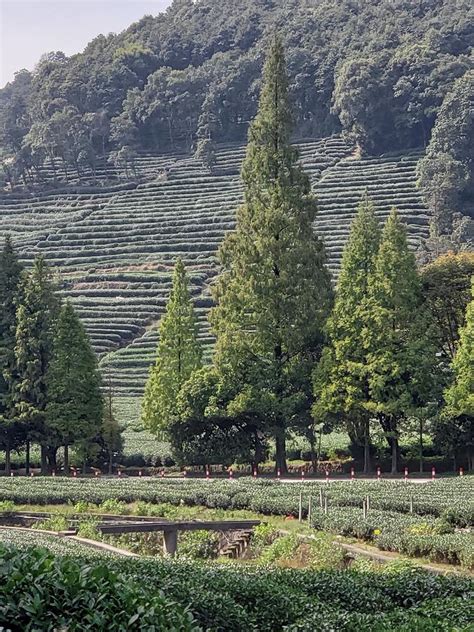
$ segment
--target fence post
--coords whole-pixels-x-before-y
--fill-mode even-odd
[[[320,501],[320,508],[323,509],[324,503],[323,494],[323,490],[321,486],[319,491]]]
[[[324,512],[327,516],[328,512],[328,498],[325,494],[324,501]]]
[[[370,509],[370,497],[371,496],[367,495],[366,500],[366,512],[368,513]]]
[[[308,524],[311,524],[312,504],[312,497],[310,493],[308,504]]]
[[[410,512],[412,515],[413,511],[413,495],[410,495]]]
[[[364,499],[362,504],[363,514],[363,518],[366,519],[367,517],[367,511],[366,500]]]
[[[304,492],[300,491],[299,502],[299,506],[298,519],[301,524],[302,521],[302,499],[303,493]]]

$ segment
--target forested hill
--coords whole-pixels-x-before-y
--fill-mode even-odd
[[[0,93],[0,183],[7,190],[20,186],[42,185],[41,170],[46,164],[53,165],[53,180],[69,180],[73,172],[81,178],[108,162],[132,170],[138,152],[194,152],[212,166],[215,143],[245,141],[248,124],[256,110],[263,54],[273,33],[278,32],[285,42],[297,138],[319,138],[341,133],[367,155],[427,147],[428,160],[420,170],[422,187],[440,233],[452,234],[454,212],[473,213],[473,138],[474,80],[473,76],[474,6],[470,0],[241,0],[175,0],[164,14],[145,17],[120,34],[99,35],[81,53],[68,58],[61,52],[45,53],[32,73],[22,70]]]
[[[216,140],[244,140],[247,124],[255,112],[263,54],[270,34],[278,31],[285,41],[298,136],[320,137],[344,130],[352,132],[366,151],[375,152],[426,145],[441,104],[455,82],[473,67],[474,7],[469,0],[215,0],[174,0],[168,11],[155,17],[147,16],[119,35],[99,35],[81,53],[68,58],[62,52],[45,53],[33,73],[21,70],[14,81],[1,91],[2,143],[5,151],[16,152],[23,146],[27,155],[48,152],[76,152],[74,148],[60,147],[59,130],[76,136],[86,132],[95,155],[107,148],[130,144],[155,150],[194,143],[200,127],[206,126]]]

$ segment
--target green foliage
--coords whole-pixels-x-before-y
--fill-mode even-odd
[[[273,525],[266,523],[262,523],[253,529],[251,544],[252,552],[255,554],[259,554],[266,547],[272,544],[278,536],[278,531]]]
[[[155,366],[151,368],[142,405],[142,421],[144,426],[156,434],[167,434],[171,422],[176,413],[176,400],[180,389],[194,371],[200,368],[202,359],[202,352],[197,337],[197,326],[196,319],[188,288],[189,281],[182,260],[178,258],[173,277],[173,285],[167,305],[166,312],[160,325],[159,341]]]
[[[78,528],[77,535],[84,538],[93,540],[98,539],[100,534],[98,528],[99,521],[93,517],[89,517],[82,520],[80,520]]]
[[[122,515],[128,514],[128,510],[124,502],[122,502],[114,498],[107,498],[100,504],[99,509],[104,513]]]
[[[52,357],[49,364],[46,379],[47,394],[46,415],[46,424],[51,442],[67,447],[72,444],[82,442],[90,442],[100,431],[103,412],[103,402],[100,388],[101,382],[96,358],[92,350],[83,326],[70,302],[66,302],[60,311],[54,335]],[[68,474],[67,458],[65,453],[65,469]]]
[[[430,334],[430,321],[426,312],[422,308],[421,285],[413,254],[408,247],[406,231],[395,209],[384,226],[381,243],[373,271],[369,278],[369,298],[367,304],[367,325],[365,331],[365,341],[370,399],[367,406],[377,417],[392,449],[392,471],[397,472],[399,426],[401,421],[410,415],[422,414],[422,409],[436,396],[436,352]]]
[[[14,398],[16,418],[22,423],[28,438],[39,437],[42,443],[45,442],[45,412],[47,401],[47,375],[53,351],[53,342],[55,322],[58,315],[59,305],[50,271],[43,257],[36,258],[32,270],[24,278],[21,289],[22,299],[17,310],[17,323],[15,345],[16,368],[18,376],[15,386]]]
[[[9,628],[13,622],[23,630],[51,630],[51,624],[73,631],[88,629],[113,629],[121,632],[148,629],[166,632],[172,629],[189,632],[198,630],[186,608],[173,603],[152,587],[144,588],[143,583],[109,569],[104,561],[92,565],[78,560],[56,557],[44,549],[32,549],[21,551],[1,546],[0,623]]]
[[[433,214],[431,226],[433,236],[452,235],[454,212],[462,210],[464,204],[471,204],[474,197],[474,120],[473,116],[474,104],[474,71],[471,69],[458,79],[444,100],[439,112],[425,158],[420,163],[420,184]]]
[[[69,529],[69,523],[66,516],[62,514],[56,514],[44,520],[40,521],[33,524],[33,528],[41,530],[54,531],[58,532],[65,531]]]
[[[235,392],[227,406],[227,414],[254,417],[265,414],[268,430],[276,437],[276,464],[282,471],[286,471],[285,438],[287,425],[309,422],[310,390],[310,376],[313,355],[318,353],[322,329],[331,303],[331,286],[322,243],[313,232],[316,204],[310,188],[309,180],[299,165],[297,151],[289,144],[292,125],[288,91],[288,80],[282,43],[276,38],[271,46],[263,72],[263,83],[257,115],[250,127],[246,157],[243,164],[244,204],[238,208],[236,230],[226,237],[219,251],[222,270],[214,286],[215,307],[211,314],[211,323],[217,336],[215,363],[218,373],[232,384]]]
[[[179,539],[178,554],[181,557],[187,557],[193,559],[212,559],[217,558],[219,546],[219,536],[216,532],[208,531],[192,531],[184,533]]]
[[[273,564],[277,562],[288,562],[294,555],[300,543],[297,534],[292,534],[277,538],[274,542],[264,549],[261,554],[259,560],[263,564]]]
[[[377,571],[325,571],[226,567],[216,563],[178,560],[98,558],[96,553],[76,549],[60,550],[58,541],[44,538],[43,545],[55,549],[55,555],[33,549],[19,550],[21,542],[1,548],[2,596],[6,593],[10,602],[18,603],[18,593],[7,580],[9,575],[22,578],[21,594],[29,595],[32,587],[37,585],[49,610],[44,614],[62,623],[61,617],[68,615],[70,628],[79,619],[83,626],[91,621],[100,628],[110,628],[123,620],[125,629],[131,615],[142,607],[139,623],[141,629],[152,621],[158,630],[189,630],[191,616],[202,629],[217,629],[227,632],[240,629],[269,630],[355,630],[415,630],[430,632],[434,629],[448,632],[454,628],[468,629],[472,619],[472,578],[435,576],[406,566]],[[94,610],[81,608],[87,602],[100,596]],[[69,603],[69,587],[75,585],[75,608]],[[130,592],[136,596],[133,608],[129,605]],[[73,575],[68,583],[64,578],[66,570]],[[60,588],[56,591],[53,583],[59,579]],[[65,603],[65,611],[59,609],[56,604]],[[39,564],[38,559],[45,557],[48,563]],[[28,547],[28,533],[22,547]],[[117,615],[119,607],[125,614]],[[84,602],[76,597],[84,595]],[[130,625],[129,630],[139,629]]]
[[[22,270],[22,266],[19,262],[10,237],[7,234],[0,256],[0,443],[6,452],[6,466],[5,470],[6,476],[10,474],[10,450],[16,447],[21,437],[16,419],[14,395],[18,378],[16,367],[15,348],[15,334],[17,326],[17,306],[20,299],[20,286]]]
[[[474,253],[468,252],[462,252],[457,254],[449,253],[438,258],[430,264],[424,267],[421,271],[423,298],[432,316],[436,323],[439,334],[439,346],[447,358],[454,359],[460,329],[464,324],[467,306],[471,298],[471,279],[474,274]]]
[[[365,341],[367,321],[367,305],[369,294],[369,280],[374,270],[380,239],[380,230],[371,201],[366,197],[360,204],[357,216],[352,222],[350,237],[344,249],[334,308],[327,324],[328,342],[319,365],[314,372],[314,388],[316,401],[313,407],[313,414],[317,422],[333,418],[344,419],[349,435],[353,441],[363,445],[368,434],[368,419],[367,404],[369,397],[367,366],[367,351]]]
[[[456,455],[460,453],[467,456],[469,467],[472,463],[474,458],[474,325],[474,280],[472,286],[472,299],[467,307],[464,327],[460,331],[458,348],[452,364],[453,376],[453,382],[444,393],[445,405],[442,415],[435,428],[435,439],[452,453]]]
[[[119,34],[95,38],[82,53],[67,58],[61,51],[41,57],[34,73],[22,71],[0,92],[0,142],[8,159],[3,162],[4,178],[13,186],[34,181],[46,163],[69,179],[72,171],[93,178],[107,148],[120,151],[122,147],[157,148],[191,147],[211,115],[218,140],[241,141],[257,106],[257,84],[268,33],[281,31],[288,48],[292,95],[298,136],[320,137],[344,130],[355,134],[362,146],[381,152],[396,147],[425,146],[444,97],[457,78],[470,72],[472,42],[467,35],[472,21],[472,4],[464,0],[454,6],[447,0],[438,0],[419,7],[410,3],[399,3],[395,12],[390,0],[365,2],[356,13],[347,6],[325,0],[315,5],[301,0],[262,2],[239,0],[229,6],[210,0],[198,2],[174,2],[164,14],[146,17]]]

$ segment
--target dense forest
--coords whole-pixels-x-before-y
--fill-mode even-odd
[[[264,50],[271,34],[278,31],[286,45],[296,137],[323,137],[343,131],[363,153],[377,154],[427,146],[427,158],[420,166],[420,181],[435,218],[435,233],[447,234],[453,232],[453,211],[472,216],[474,183],[473,172],[474,84],[472,48],[474,41],[474,9],[470,0],[369,0],[363,3],[356,0],[238,0],[230,2],[175,0],[166,12],[153,17],[148,15],[119,34],[99,35],[79,54],[67,57],[60,51],[43,54],[33,72],[21,70],[0,93],[0,144],[3,184],[29,184],[40,177],[39,168],[45,161],[58,166],[58,177],[67,179],[69,170],[79,175],[107,161],[133,171],[136,151],[195,151],[212,168],[214,142],[244,140],[256,109]]]

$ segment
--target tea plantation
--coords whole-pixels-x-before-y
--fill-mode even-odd
[[[235,212],[242,195],[239,171],[245,150],[241,144],[219,145],[216,166],[211,174],[198,160],[182,154],[155,156],[142,154],[137,161],[137,177],[127,182],[112,169],[98,170],[96,183],[71,181],[67,187],[52,189],[51,169],[44,168],[43,176],[49,184],[33,194],[14,192],[0,196],[0,236],[10,232],[25,263],[41,252],[58,271],[64,296],[70,297],[86,326],[100,360],[105,378],[113,387],[121,419],[137,419],[138,404],[157,343],[156,326],[163,311],[171,284],[171,269],[178,255],[182,257],[189,269],[193,295],[198,314],[201,340],[208,356],[213,342],[206,316],[211,303],[209,285],[216,273],[216,251],[225,233],[233,229]],[[408,224],[410,242],[415,248],[428,233],[428,214],[416,185],[417,154],[358,159],[351,148],[338,136],[317,140],[304,140],[299,143],[302,163],[310,176],[319,201],[320,209],[315,228],[325,241],[331,270],[336,275],[345,241],[360,197],[367,191],[375,203],[380,217],[384,219],[394,204]],[[133,453],[139,441],[147,443],[150,437],[126,432],[126,453]]]
[[[145,479],[106,479],[18,478],[0,480],[0,498],[17,504],[52,505],[90,503],[92,508],[112,499],[118,503],[115,509],[125,513],[132,510],[123,503],[140,503],[140,513],[145,516],[156,505],[163,504],[197,506],[225,510],[248,510],[263,515],[298,517],[301,508],[301,518],[308,518],[312,526],[320,530],[365,541],[381,549],[416,557],[424,557],[434,562],[450,563],[474,570],[474,538],[471,532],[474,525],[473,477],[445,479],[426,484],[387,481],[373,482],[362,481],[331,483],[281,483],[265,480],[240,479],[236,481],[191,479],[187,480]],[[369,508],[365,514],[361,505],[369,499]]]

